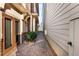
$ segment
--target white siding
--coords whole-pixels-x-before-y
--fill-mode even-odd
[[[68,47],[67,43],[69,39],[69,21],[75,18],[79,17],[79,4],[75,4],[74,2],[74,4],[68,3],[57,3],[59,4],[55,3],[56,4],[52,3],[48,3],[46,6],[46,13],[45,26],[47,28],[45,28],[47,31],[47,35],[59,45],[64,51],[68,53]]]

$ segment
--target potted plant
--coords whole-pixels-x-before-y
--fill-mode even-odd
[[[36,37],[37,37],[37,33],[35,32],[28,32],[27,35],[27,40],[29,43],[29,44],[34,42]]]

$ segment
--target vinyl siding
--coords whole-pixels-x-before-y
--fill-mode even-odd
[[[69,21],[75,18],[79,17],[79,4],[75,3],[77,4],[73,3],[75,4],[67,3],[48,3],[46,6],[46,15],[45,24],[45,28],[47,32],[47,34],[51,39],[52,40],[56,42],[59,46],[61,49],[64,49],[62,50],[68,53],[69,49],[68,48],[67,42],[69,41]]]

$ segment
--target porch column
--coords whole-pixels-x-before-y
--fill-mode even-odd
[[[35,17],[33,17],[33,30],[35,33],[35,25],[36,21],[35,23]]]
[[[23,29],[23,13],[20,17],[20,45],[22,43],[22,39]]]
[[[36,3],[34,3],[34,12],[38,12],[36,10]]]
[[[32,14],[30,17],[30,31],[32,31]]]
[[[21,18],[20,21],[20,45],[22,42],[22,38],[23,26],[23,22]]]

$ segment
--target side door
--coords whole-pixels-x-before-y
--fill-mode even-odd
[[[69,47],[69,55],[75,56],[79,56],[79,19],[77,18],[76,18],[70,21],[70,38],[68,43]]]

